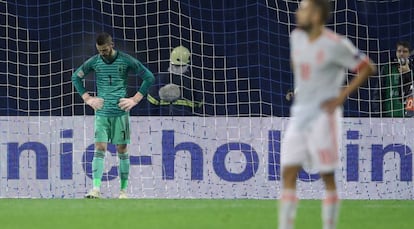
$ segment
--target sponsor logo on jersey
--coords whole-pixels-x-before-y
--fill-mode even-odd
[[[118,72],[121,74],[125,74],[127,70],[127,66],[125,65],[119,65],[118,68]]]

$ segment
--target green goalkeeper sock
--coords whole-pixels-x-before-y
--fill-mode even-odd
[[[128,182],[129,173],[130,167],[130,160],[129,155],[126,151],[125,153],[118,153],[118,156],[120,160],[119,165],[120,183],[120,188],[121,190],[125,190],[127,188]]]
[[[93,184],[93,188],[98,189],[100,189],[102,176],[103,176],[104,162],[105,152],[103,151],[95,151],[94,156],[92,163],[92,170]]]

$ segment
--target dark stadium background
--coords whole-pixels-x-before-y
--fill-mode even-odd
[[[92,114],[92,110],[84,106],[78,94],[75,93],[70,81],[72,71],[91,55],[96,53],[94,45],[94,35],[102,30],[113,34],[116,47],[138,58],[152,71],[156,73],[168,67],[169,50],[181,43],[192,51],[192,69],[191,75],[196,79],[204,72],[204,77],[209,77],[214,70],[216,78],[206,78],[204,88],[228,93],[204,93],[204,115],[261,116],[288,116],[290,103],[285,100],[285,93],[293,88],[292,76],[289,68],[289,31],[293,29],[294,16],[287,11],[296,9],[296,4],[278,0],[241,1],[235,0],[199,0],[171,1],[150,1],[144,6],[123,8],[116,4],[112,6],[105,1],[63,1],[27,0],[0,2],[1,21],[0,32],[0,115],[19,116],[36,115],[75,115]],[[331,22],[348,22],[338,23],[333,27],[337,32],[348,35],[361,50],[369,50],[369,56],[376,62],[384,63],[390,59],[387,53],[378,51],[391,49],[393,53],[395,43],[399,40],[413,41],[414,27],[412,16],[414,12],[413,1],[365,1],[351,0],[349,1],[336,1],[336,13]],[[376,88],[362,90],[345,104],[345,115],[354,117],[371,116],[372,91]],[[132,111],[132,115],[152,115],[145,101]],[[124,20],[101,13],[102,7],[104,12],[131,15],[135,13],[135,20]],[[189,20],[181,20],[176,12],[191,18],[191,31]],[[222,61],[209,58],[207,56],[224,56],[226,64]],[[125,23],[125,28],[115,27],[111,23]],[[377,79],[373,78],[367,88],[371,87]],[[156,38],[158,35],[174,35],[169,37]],[[86,85],[93,86],[93,81],[88,81]],[[124,0],[123,3],[131,3],[135,1]],[[204,47],[201,42],[211,45]],[[238,68],[238,75],[233,69]],[[181,29],[177,26],[181,22]]]

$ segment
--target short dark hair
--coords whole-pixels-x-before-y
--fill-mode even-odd
[[[331,5],[330,0],[310,0],[310,2],[320,10],[320,14],[321,18],[324,23],[328,22],[328,21],[330,18],[331,9]]]
[[[396,44],[396,48],[398,48],[398,46],[402,46],[406,48],[408,48],[408,50],[411,50],[411,47],[409,42],[407,41],[398,41]]]
[[[96,39],[96,44],[99,45],[103,45],[108,44],[112,42],[112,36],[105,32],[100,32],[102,33],[99,33]]]

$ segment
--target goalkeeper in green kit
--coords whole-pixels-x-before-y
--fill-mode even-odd
[[[130,142],[129,111],[141,101],[154,81],[154,76],[141,62],[127,54],[116,50],[113,47],[112,37],[106,33],[102,33],[97,36],[96,45],[99,54],[93,56],[81,65],[74,73],[72,77],[73,85],[86,103],[95,110],[95,150],[92,165],[93,187],[85,196],[87,198],[100,198],[100,193],[101,179],[103,174],[105,153],[107,149],[107,144],[111,143],[116,145],[119,160],[120,190],[119,198],[127,198],[127,189],[130,163],[127,146]],[[132,97],[127,97],[128,72],[133,72],[144,80],[138,92]],[[88,93],[83,85],[83,80],[88,74],[93,72],[95,73],[97,89],[97,96],[93,96]]]

